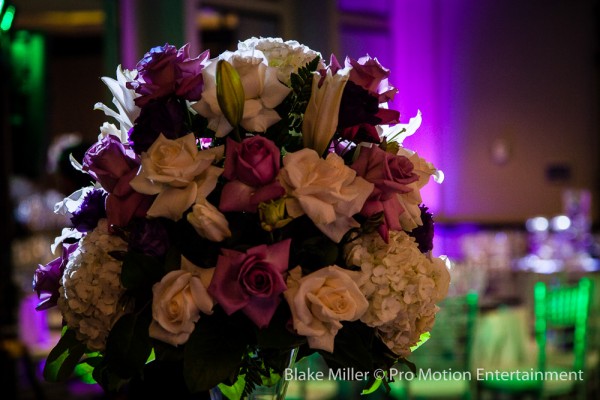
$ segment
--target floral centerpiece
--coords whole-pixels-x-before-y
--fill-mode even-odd
[[[293,349],[301,357],[319,352],[330,368],[352,368],[368,375],[367,387],[380,383],[371,373],[405,360],[434,322],[438,302],[448,293],[449,277],[444,258],[432,257],[433,220],[419,193],[432,177],[441,182],[441,172],[401,143],[420,125],[420,115],[401,125],[398,112],[387,107],[397,90],[388,83],[389,71],[369,56],[339,62],[333,55],[327,65],[319,53],[297,42],[271,38],[252,38],[240,43],[237,50],[211,58],[207,51],[192,59],[187,44],[179,49],[168,44],[150,49],[133,70],[117,69],[117,79],[102,78],[112,94],[116,110],[100,103],[95,106],[115,121],[101,125],[98,140],[74,166],[90,175],[90,184],[56,205],[56,212],[67,214],[72,222],[51,247],[61,256],[36,271],[33,284],[40,297],[39,310],[58,305],[65,323],[61,339],[49,355],[44,372],[47,380],[64,380],[75,371],[113,392],[127,383],[150,388],[168,380],[171,392],[178,381],[186,394],[206,392],[217,386],[230,398],[244,397],[257,385],[272,384],[281,377]]]

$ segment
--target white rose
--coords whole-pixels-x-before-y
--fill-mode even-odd
[[[202,279],[198,274],[182,269],[173,271],[165,275],[162,280],[153,286],[152,321],[149,330],[150,336],[157,339],[175,346],[184,344],[188,339],[200,317],[200,312],[211,314],[214,303],[207,291]]]
[[[219,242],[232,235],[229,227],[228,222],[224,215],[213,205],[203,198],[202,197],[192,208],[192,212],[187,214],[187,220],[194,228],[199,235],[212,241]]]
[[[322,82],[320,74],[316,71],[313,76],[311,95],[304,116],[302,126],[302,132],[304,147],[314,149],[320,156],[325,152],[334,134],[338,124],[338,116],[342,95],[346,84],[349,78],[349,69],[345,68],[332,75],[331,70],[328,70]]]
[[[218,176],[222,173],[222,169],[211,165],[217,156],[215,151],[198,151],[194,135],[190,134],[174,140],[167,139],[161,133],[148,150],[141,155],[142,162],[140,170],[135,178],[131,180],[130,185],[138,192],[151,195],[158,194],[147,214],[151,217],[164,217],[176,220],[180,219],[183,213],[187,209],[199,198],[204,197],[212,191],[216,185]]]
[[[303,149],[296,152],[287,154],[283,160],[284,167],[280,171],[278,178],[290,198],[286,202],[286,207],[291,217],[297,217],[303,214],[307,214],[317,227],[331,239],[339,243],[343,236],[350,228],[360,226],[352,217],[359,212],[373,189],[373,184],[356,175],[355,171],[345,165],[344,160],[334,153],[330,153],[326,159],[322,159],[313,149]]]
[[[302,277],[301,267],[297,267],[290,271],[287,281],[288,290],[284,294],[292,313],[294,330],[299,334],[307,337],[309,347],[333,352],[335,335],[342,327],[341,321],[354,321],[360,318],[368,308],[368,302],[354,281],[360,273],[343,269],[337,266],[329,266]]]

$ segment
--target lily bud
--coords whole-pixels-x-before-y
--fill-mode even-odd
[[[220,108],[228,122],[234,127],[237,127],[241,122],[243,115],[245,99],[244,89],[239,75],[235,68],[228,62],[224,60],[220,60],[217,64],[216,73],[216,84],[217,100]]]
[[[285,198],[281,198],[279,199],[260,203],[258,207],[260,222],[261,220],[261,226],[265,231],[270,232],[286,225],[294,219],[287,215],[285,208]]]

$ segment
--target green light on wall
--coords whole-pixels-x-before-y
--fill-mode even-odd
[[[0,23],[0,30],[5,32],[9,30],[11,27],[14,19],[15,13],[16,10],[14,6],[10,5],[6,8],[5,12],[2,16]]]

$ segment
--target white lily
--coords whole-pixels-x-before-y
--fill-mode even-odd
[[[134,79],[138,71],[123,69],[120,64],[116,70],[117,80],[109,77],[101,77],[102,81],[107,85],[113,96],[113,104],[117,107],[118,113],[101,102],[95,103],[94,110],[102,110],[108,116],[112,117],[119,122],[120,136],[122,142],[127,142],[127,132],[133,127],[133,123],[140,113],[140,109],[135,103],[135,98],[139,96],[133,89],[127,88],[126,84]]]
[[[304,147],[314,149],[319,155],[323,155],[336,130],[338,122],[338,116],[342,95],[346,84],[349,78],[349,68],[340,69],[334,76],[329,69],[320,87],[319,86],[321,76],[317,73],[314,73],[312,87],[311,96],[305,112],[302,127],[302,131]]]

